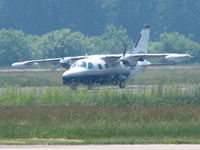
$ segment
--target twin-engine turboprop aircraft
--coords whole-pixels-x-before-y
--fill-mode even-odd
[[[190,54],[177,54],[173,53],[169,54],[166,53],[162,54],[147,54],[147,51],[150,31],[150,27],[147,25],[145,25],[142,30],[138,41],[133,49],[131,53],[127,53],[125,49],[123,54],[98,55],[81,56],[71,57],[57,58],[47,59],[35,60],[13,63],[12,66],[14,68],[27,68],[38,65],[41,63],[55,62],[69,69],[62,74],[63,84],[69,85],[74,88],[79,84],[85,84],[91,87],[94,83],[101,84],[118,84],[120,88],[125,88],[125,81],[130,78],[134,76],[143,72],[146,66],[150,66],[163,65],[161,64],[152,64],[146,60],[150,59],[163,58],[170,62],[180,62],[191,58]]]

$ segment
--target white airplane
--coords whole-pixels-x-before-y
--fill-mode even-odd
[[[146,66],[150,66],[163,65],[161,64],[152,64],[146,59],[154,59],[161,58],[165,59],[170,62],[179,62],[190,59],[192,57],[188,54],[162,53],[164,54],[147,54],[147,51],[150,31],[150,27],[147,25],[145,25],[142,30],[138,41],[132,51],[128,53],[124,50],[123,54],[98,55],[81,56],[71,57],[55,58],[49,59],[33,60],[13,63],[12,66],[14,68],[24,68],[38,66],[39,63],[55,62],[69,69],[62,74],[63,84],[70,85],[73,89],[79,84],[85,84],[91,87],[94,83],[101,84],[118,84],[120,88],[125,88],[125,81],[130,78],[134,77],[135,75],[143,73]]]

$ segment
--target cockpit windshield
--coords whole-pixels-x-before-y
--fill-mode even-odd
[[[71,68],[74,68],[76,65],[76,63],[73,63],[71,66]]]
[[[86,67],[86,62],[81,62],[76,65],[79,67],[87,68]]]
[[[86,62],[80,62],[72,64],[71,68],[78,67],[86,68]]]

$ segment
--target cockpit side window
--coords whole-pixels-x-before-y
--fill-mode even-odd
[[[92,63],[90,62],[88,62],[88,69],[94,69],[94,67]]]
[[[101,69],[102,69],[102,65],[100,64],[98,64],[98,68]]]

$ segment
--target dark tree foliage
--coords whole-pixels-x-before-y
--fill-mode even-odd
[[[162,32],[179,32],[185,35],[193,36],[191,37],[198,42],[200,38],[200,32],[199,28],[200,24],[200,0],[126,0],[0,0],[0,28],[13,29],[20,29],[26,33],[39,35],[59,29],[65,28],[69,28],[73,31],[77,31],[87,35],[98,35],[103,33],[106,25],[122,26],[127,29],[129,36],[135,41],[137,37],[137,32],[141,29],[144,24],[150,24],[152,27],[152,39],[157,40]]]
[[[27,35],[21,31],[11,30],[0,30],[0,67],[7,66],[14,62],[19,61],[31,60],[32,59],[51,58],[65,56],[74,56],[92,54],[97,54],[122,53],[125,49],[130,50],[133,48],[134,42],[129,38],[126,30],[122,27],[116,27],[112,25],[107,26],[105,32],[99,36],[91,36],[89,37],[79,32],[73,32],[69,29],[56,30],[40,36]],[[149,51],[151,53],[188,53],[194,56],[193,62],[199,62],[200,54],[200,44],[197,42],[195,42],[183,35],[177,32],[173,33],[165,33],[161,34],[158,42],[150,42]],[[63,53],[62,48],[64,51]]]
[[[149,49],[150,52],[159,53],[167,52],[188,53],[196,56],[192,61],[200,61],[200,44],[198,43],[200,38],[200,1],[198,0],[112,0],[0,0],[0,66],[7,66],[14,62],[34,59],[60,57],[64,54],[65,56],[71,56],[93,54],[122,53],[127,46],[130,50],[138,37],[142,27],[145,23],[151,25],[151,41]],[[61,51],[61,47],[64,47],[64,53]]]
[[[71,29],[74,31],[80,31],[86,34],[97,34],[102,33],[105,25],[103,18],[103,14],[101,9],[99,0],[0,0],[1,7],[0,12],[1,16],[0,17],[1,22],[0,23],[0,27],[3,28],[21,29],[27,33],[36,34],[43,34],[57,29],[66,28],[66,27]]]
[[[27,59],[31,57],[32,56],[30,51],[31,49],[29,45],[28,41],[25,37],[25,35],[24,33],[20,31],[8,30],[0,30],[0,66],[5,66],[11,63],[12,62],[19,61],[23,59]]]

